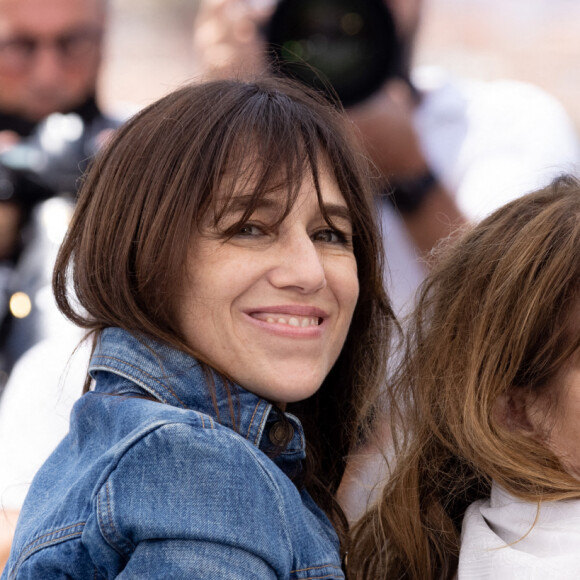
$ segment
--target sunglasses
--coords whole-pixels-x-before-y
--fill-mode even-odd
[[[51,49],[58,55],[62,64],[66,66],[73,66],[82,62],[83,58],[92,53],[98,48],[102,40],[103,33],[101,29],[93,28],[86,28],[72,31],[50,38],[45,38],[23,35],[5,39],[0,39],[0,68],[8,72],[23,72],[30,68],[42,49]]]

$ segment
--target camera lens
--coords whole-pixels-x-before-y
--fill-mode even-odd
[[[382,0],[281,0],[270,21],[267,31],[267,39],[273,58],[274,70],[298,79],[318,89],[337,96],[344,106],[348,106],[364,100],[377,90],[387,78],[396,75],[399,65],[399,46],[392,17]]]

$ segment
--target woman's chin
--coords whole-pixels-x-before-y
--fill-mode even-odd
[[[264,373],[260,378],[259,382],[253,382],[241,383],[245,389],[269,401],[278,405],[297,402],[309,398],[318,391],[325,377],[326,373],[320,372],[313,373],[301,372],[300,370],[288,371],[281,370],[268,373]]]

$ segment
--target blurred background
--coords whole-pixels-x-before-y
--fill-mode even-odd
[[[550,92],[563,103],[580,130],[580,44],[578,37],[580,18],[580,2],[576,0],[425,0],[425,14],[419,40],[416,64],[438,64],[459,75],[488,79],[508,78],[531,82]],[[188,79],[195,78],[196,68],[191,49],[191,29],[196,7],[196,0],[111,0],[113,11],[112,25],[108,41],[108,53],[101,89],[103,104],[114,109],[126,103],[140,107],[165,94]]]

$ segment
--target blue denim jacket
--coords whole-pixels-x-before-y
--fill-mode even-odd
[[[304,490],[299,490],[286,475],[299,468],[304,455],[303,430],[295,416],[285,415],[295,432],[283,453],[272,460],[265,453],[281,428],[276,410],[268,402],[238,387],[229,401],[216,377],[217,414],[208,392],[206,378],[196,360],[174,349],[150,342],[141,342],[119,328],[105,330],[89,366],[97,386],[78,401],[72,411],[70,432],[36,475],[20,516],[10,559],[2,577],[34,580],[123,578],[196,579],[342,579],[337,537],[328,519]],[[231,407],[238,427],[233,430]]]

